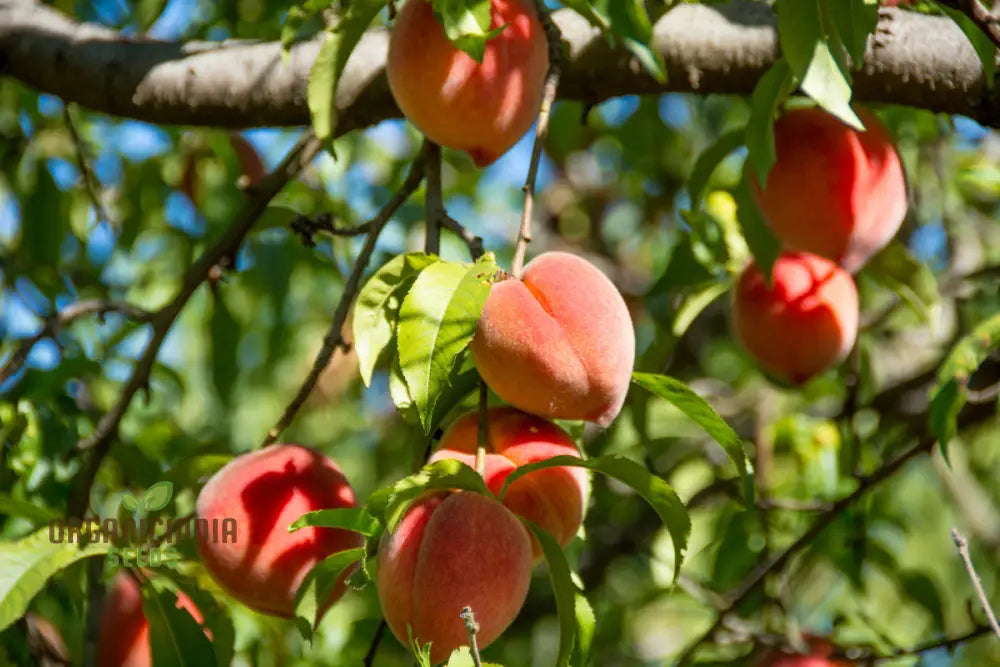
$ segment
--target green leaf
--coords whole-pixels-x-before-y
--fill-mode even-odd
[[[598,28],[603,32],[607,32],[611,27],[610,20],[592,4],[590,0],[565,0],[561,3],[568,8],[576,12],[585,18],[594,26]]]
[[[560,628],[559,652],[556,661],[556,667],[570,667],[570,661],[576,640],[577,625],[576,612],[576,597],[578,590],[572,578],[571,570],[563,550],[552,535],[528,521],[524,521],[535,536],[542,548],[554,593]]]
[[[204,633],[203,627],[198,623],[187,609],[177,607],[177,594],[159,580],[151,580],[141,586],[143,602],[143,614],[149,622],[149,638],[153,664],[157,667],[181,667],[201,665],[212,667],[216,664],[216,656],[210,641]]]
[[[789,66],[794,76],[800,80],[804,78],[815,53],[817,43],[823,40],[823,34],[819,0],[777,0],[775,7],[781,54]]]
[[[425,432],[429,431],[437,401],[444,390],[448,388],[453,368],[461,353],[471,340],[490,289],[490,280],[496,269],[494,257],[488,253],[471,267],[449,262],[439,262],[426,267],[416,279],[400,307],[397,331],[397,342],[401,372]]]
[[[409,253],[396,256],[373,274],[359,293],[354,309],[353,322],[354,349],[358,357],[361,376],[366,387],[370,386],[372,374],[380,356],[389,345],[395,333],[400,306],[406,294],[421,271],[440,259],[421,253]]]
[[[461,646],[453,651],[446,666],[449,667],[477,667],[473,659],[470,650],[468,646]],[[479,662],[480,667],[504,667],[496,663],[486,662]]]
[[[944,632],[944,604],[936,584],[933,579],[926,574],[917,570],[887,571],[891,578],[896,580],[906,596],[925,609],[930,615],[934,622],[935,630],[939,632]]]
[[[360,547],[335,553],[316,564],[306,575],[295,596],[294,613],[297,625],[303,637],[309,639],[322,618],[331,595],[347,569],[360,560],[364,554],[364,549]]]
[[[653,47],[653,25],[643,0],[614,0],[606,4],[606,10],[610,21],[613,34],[618,38],[628,51],[634,55],[644,69],[660,83],[665,83],[668,77],[662,55]]]
[[[173,485],[170,481],[161,481],[154,484],[146,490],[142,497],[141,505],[148,511],[158,511],[166,507],[172,497]]]
[[[581,591],[577,589],[574,600],[575,604],[576,638],[571,664],[580,666],[589,664],[590,654],[596,627],[596,618],[590,603]]]
[[[937,3],[937,7],[943,10],[957,24],[968,39],[980,59],[987,87],[992,88],[995,80],[996,66],[996,54],[997,48],[993,42],[971,18],[961,10],[949,7],[942,3]]]
[[[306,24],[320,18],[322,11],[331,6],[332,0],[307,0],[301,4],[290,7],[280,31],[281,54],[283,62],[287,63],[290,49],[301,31]]]
[[[731,153],[746,144],[747,128],[743,127],[723,134],[711,145],[701,153],[692,170],[688,183],[688,190],[692,209],[700,209],[703,195],[711,176],[722,161]]]
[[[930,411],[930,429],[938,440],[943,457],[948,460],[948,443],[957,431],[957,417],[967,399],[968,379],[1000,345],[1000,312],[980,323],[967,335],[960,340],[952,350],[939,371],[937,382],[932,392]]]
[[[431,0],[435,14],[442,23],[445,34],[452,44],[463,51],[477,62],[482,63],[487,41],[500,33],[503,27],[491,31],[492,18],[490,0]]]
[[[871,0],[835,0],[835,7],[831,8],[832,23],[844,48],[849,56],[854,69],[859,69],[863,66],[868,37],[875,31],[878,20],[878,2]]]
[[[759,183],[766,184],[768,174],[776,159],[776,153],[773,124],[778,109],[794,88],[794,78],[790,67],[784,58],[779,58],[758,81],[751,96],[751,111],[746,130],[746,144],[748,151],[748,160]]]
[[[816,42],[815,51],[809,68],[801,83],[801,89],[820,105],[824,109],[857,130],[864,130],[863,124],[850,106],[852,91],[850,82],[831,51],[830,45],[824,41]]]
[[[294,532],[307,526],[325,528],[337,528],[347,530],[371,537],[378,529],[381,522],[362,508],[338,508],[312,511],[301,516],[289,525],[288,532]]]
[[[936,277],[926,264],[915,259],[903,243],[894,241],[870,260],[864,269],[864,274],[895,293],[925,322],[932,323],[936,321],[936,312],[941,304],[941,297]]]
[[[675,560],[674,577],[679,574],[691,527],[690,519],[687,510],[671,486],[636,462],[620,456],[608,455],[584,460],[572,456],[558,456],[534,463],[518,467],[507,477],[499,495],[501,501],[509,486],[519,478],[536,470],[564,466],[583,467],[609,476],[630,487],[645,499],[655,510],[670,533],[674,548]]]
[[[420,418],[399,364],[398,354],[392,357],[389,372],[389,388],[390,396],[400,415],[405,423],[419,425]]]
[[[31,501],[14,498],[8,494],[4,493],[0,493],[0,515],[7,515],[11,517],[23,517],[36,522],[48,522],[52,520],[61,518],[61,514],[53,510],[40,506],[36,503]]]
[[[50,527],[45,527],[19,540],[12,542],[0,542],[0,595],[0,631],[4,630],[25,614],[31,601],[44,587],[51,577],[70,565],[84,558],[105,555],[112,545],[98,542],[81,547],[77,544],[70,544],[65,541],[65,535],[56,535],[57,539],[63,539],[62,543],[54,543],[50,538]]]
[[[737,204],[737,215],[743,235],[759,269],[769,280],[773,265],[781,252],[781,244],[775,236],[759,208],[754,197],[749,180],[750,176],[745,164],[743,176],[739,185],[734,193]]]
[[[741,475],[744,486],[743,493],[748,505],[753,505],[754,497],[753,468],[745,453],[742,440],[721,416],[702,398],[683,383],[669,376],[635,372],[632,377],[633,382],[672,404],[706,431],[725,451]]]
[[[732,286],[732,280],[716,280],[701,285],[686,295],[677,310],[671,330],[672,335],[678,338],[682,336],[701,312],[717,299],[727,292]]]
[[[455,459],[445,459],[427,465],[419,472],[402,479],[393,486],[393,491],[385,510],[383,523],[390,532],[394,530],[410,505],[427,491],[462,489],[493,497],[481,476],[471,467]]]
[[[422,646],[418,644],[417,640],[412,635],[412,629],[410,625],[407,625],[407,632],[410,649],[413,656],[417,662],[419,667],[434,667],[430,661],[431,643],[429,642]]]
[[[338,119],[338,113],[335,102],[336,92],[340,77],[352,52],[367,28],[385,4],[385,0],[352,0],[335,28],[327,33],[316,60],[310,70],[307,91],[307,101],[315,133],[320,140],[326,142],[334,137]]]

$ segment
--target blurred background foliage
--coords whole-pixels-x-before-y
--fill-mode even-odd
[[[721,450],[674,409],[637,389],[610,430],[586,430],[582,447],[587,454],[616,453],[643,461],[690,502],[694,530],[680,585],[671,585],[673,549],[653,510],[623,486],[596,478],[584,536],[569,548],[598,618],[594,665],[661,665],[712,623],[713,593],[736,586],[761,558],[790,544],[823,508],[925,431],[929,381],[957,338],[1000,309],[1000,139],[974,122],[905,108],[877,108],[895,136],[908,174],[912,206],[894,251],[915,260],[895,283],[876,264],[860,273],[864,329],[849,361],[795,392],[770,385],[733,340],[726,317],[726,285],[747,256],[733,198],[745,153],[737,151],[709,179],[701,223],[692,227],[687,184],[697,157],[725,132],[744,126],[751,110],[743,97],[670,95],[615,99],[594,108],[558,102],[539,180],[539,221],[530,254],[563,248],[591,259],[620,287],[632,311],[638,344],[637,370],[667,373],[690,384],[756,448],[761,506],[748,510],[739,504],[732,470]],[[154,311],[175,293],[185,266],[234,218],[246,185],[280,160],[301,130],[230,131],[153,126],[92,113],[0,78],[0,360],[60,309],[82,299],[121,299]],[[257,446],[309,370],[362,240],[322,237],[310,248],[288,226],[293,215],[331,214],[337,227],[363,223],[398,189],[420,145],[420,135],[400,120],[345,136],[279,195],[228,269],[192,297],[159,354],[148,391],[134,401],[93,489],[90,508],[102,517],[114,513],[123,493],[169,478],[176,490],[169,516],[189,514],[204,477],[231,456]],[[938,454],[918,459],[836,519],[763,594],[746,598],[740,624],[726,630],[733,640],[802,629],[884,652],[964,633],[980,615],[948,531],[958,525],[968,537],[988,595],[1000,602],[1000,427],[990,418],[952,443],[950,468]],[[74,446],[111,404],[150,330],[113,313],[83,318],[34,346],[23,369],[0,387],[0,537],[15,540],[62,512],[79,462]],[[364,391],[354,355],[338,352],[285,441],[315,445],[342,465],[360,499],[417,468],[428,441],[418,427],[402,422],[391,401],[384,368]],[[257,0],[223,3],[194,0],[55,1],[58,10],[134,34],[173,39],[278,38],[287,3]],[[292,624],[231,605],[237,665],[358,665],[381,619],[371,585],[336,604],[309,645]],[[509,266],[532,135],[482,173],[464,155],[444,151],[446,207]],[[510,630],[484,656],[507,665],[549,666],[558,648],[555,607],[543,568],[538,568],[525,609]],[[56,625],[78,664],[83,640],[85,564],[75,564],[53,580],[31,605]],[[383,235],[371,268],[423,244],[423,191],[403,207]],[[1000,665],[1000,643],[984,639],[921,657],[924,665]],[[24,624],[14,625],[0,637],[0,664],[31,664]],[[219,594],[194,560],[179,566],[182,581]],[[408,664],[402,648],[386,636],[375,664]],[[747,654],[746,642],[719,645],[717,660],[727,663]],[[442,256],[465,260],[466,246],[446,232]],[[996,384],[1000,368],[995,355],[980,383]],[[79,168],[81,148],[94,182]],[[918,664],[913,656],[890,664]]]

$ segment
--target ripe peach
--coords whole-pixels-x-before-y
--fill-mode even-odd
[[[809,253],[786,253],[776,260],[772,274],[773,286],[768,286],[761,272],[752,261],[744,270],[733,293],[732,305],[733,323],[738,338],[748,352],[766,370],[794,384],[800,384],[844,359],[854,344],[859,324],[859,307],[857,291],[851,276],[831,261]]]
[[[485,459],[484,480],[493,494],[499,494],[508,476],[518,467],[558,456],[580,456],[575,443],[562,429],[550,421],[507,407],[489,409],[487,413],[489,445]],[[547,531],[564,547],[577,533],[583,520],[587,483],[586,473],[581,467],[557,467],[535,471],[513,482],[501,501],[509,509]],[[446,459],[457,459],[474,468],[478,443],[478,412],[472,412],[461,417],[446,430],[436,452],[430,457],[430,462]],[[532,534],[533,557],[537,560],[542,556],[540,547]]]
[[[810,649],[810,654],[797,654],[774,650],[769,651],[756,663],[757,667],[850,667],[856,663],[846,660],[836,660],[830,658],[835,649],[834,645],[823,639],[811,637],[807,639]]]
[[[791,110],[778,119],[774,128],[777,160],[769,174],[764,190],[754,181],[758,204],[774,232],[787,249],[815,253],[839,263],[851,273],[856,272],[895,236],[906,214],[907,196],[905,177],[900,160],[888,132],[873,114],[865,110],[857,110],[867,130],[858,132],[827,112],[817,108]]]
[[[396,101],[405,116],[432,141],[447,147],[468,152],[478,166],[488,166],[507,151],[530,129],[539,110],[544,80],[549,64],[546,37],[530,0],[491,0],[492,29],[507,25],[500,34],[487,42],[482,63],[478,63],[447,40],[442,23],[435,17],[431,3],[425,0],[407,0],[400,9],[390,38],[387,68],[389,85]]]
[[[152,663],[148,622],[142,611],[142,597],[138,583],[127,573],[119,573],[115,577],[106,597],[99,622],[97,648],[97,664],[103,667],[150,667]],[[177,591],[177,608],[187,610],[198,623],[204,622],[201,614],[190,598],[181,591]]]
[[[635,357],[635,340],[630,315],[621,294],[603,273],[584,259],[564,252],[549,252],[538,256],[525,267],[523,280],[509,279],[493,285],[483,309],[470,348],[480,374],[493,391],[507,402],[529,413],[551,418],[591,420],[601,425],[608,425],[619,413],[627,392]]]
[[[383,537],[378,550],[376,580],[377,594],[389,628],[403,644],[409,646],[407,628],[421,646],[432,642],[431,663],[444,662],[454,649],[469,642],[461,614],[465,606],[471,607],[480,626],[477,639],[480,648],[487,646],[503,633],[520,611],[526,597],[532,568],[531,547],[526,529],[515,516],[495,500],[472,492],[429,494],[412,505],[394,532]]]
[[[204,566],[222,588],[239,601],[260,612],[285,617],[292,616],[296,591],[309,571],[317,562],[339,551],[361,546],[361,536],[346,530],[308,527],[289,534],[287,527],[302,515],[313,510],[352,507],[356,504],[353,491],[337,464],[319,452],[295,444],[277,444],[235,458],[213,475],[203,488],[197,500],[196,513],[199,529],[196,533],[196,544]],[[228,518],[235,519],[236,535],[234,540],[223,531],[213,532],[213,520],[221,523]],[[342,582],[334,591],[327,605],[331,604],[344,593]]]

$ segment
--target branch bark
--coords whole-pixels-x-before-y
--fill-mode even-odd
[[[279,44],[238,41],[177,43],[132,39],[104,27],[74,21],[56,11],[29,0],[0,0],[0,71],[39,90],[99,111],[161,124],[237,127],[306,125],[310,121],[305,95],[308,71],[320,47],[319,39],[294,45],[287,65],[281,61]],[[560,88],[560,97],[593,104],[615,96],[669,92],[747,94],[776,57],[778,49],[774,14],[764,3],[739,0],[719,5],[679,4],[657,20],[653,44],[663,57],[669,77],[667,84],[658,83],[624,50],[612,47],[583,18],[568,10],[555,11],[552,16],[568,45]],[[978,57],[960,29],[949,18],[885,8],[876,37],[870,40],[865,66],[855,76],[855,100],[894,103],[970,117],[988,126],[1000,127],[1000,91],[988,92]],[[375,28],[363,37],[348,63],[336,95],[340,134],[399,115],[385,78],[387,31]]]

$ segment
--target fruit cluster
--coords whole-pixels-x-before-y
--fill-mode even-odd
[[[563,252],[548,252],[528,263],[520,277],[510,277],[492,286],[469,348],[483,381],[509,406],[460,416],[444,433],[428,463],[454,458],[473,468],[481,455],[483,480],[494,497],[467,491],[429,492],[411,504],[394,530],[381,537],[376,558],[375,585],[388,627],[405,646],[431,644],[431,662],[440,663],[469,640],[461,611],[471,607],[478,625],[477,642],[481,648],[495,640],[517,616],[526,598],[533,566],[543,558],[540,545],[523,521],[546,531],[563,547],[576,536],[584,519],[588,479],[582,467],[548,467],[515,479],[497,501],[513,470],[557,456],[581,456],[572,438],[550,419],[587,420],[606,426],[617,416],[624,402],[634,364],[635,341],[631,318],[621,294],[601,271],[583,259]],[[429,1],[410,0],[400,8],[390,43],[387,69],[391,88],[405,115],[433,142],[469,153],[480,167],[493,162],[529,130],[538,109],[548,58],[546,38],[532,4],[524,0],[492,0],[492,24],[503,31],[487,42],[481,64],[449,43]],[[361,546],[361,537],[350,531],[309,526],[290,533],[287,526],[310,510],[355,507],[354,493],[338,466],[320,453],[296,444],[278,444],[238,457],[219,470],[202,489],[195,508],[198,522],[234,518],[238,527],[235,543],[197,532],[197,549],[204,567],[224,591],[255,611],[281,617],[293,617],[296,593],[312,566],[334,553]],[[101,635],[102,665],[149,665],[148,629],[134,579],[122,575],[112,587],[104,627],[129,629],[127,646],[113,629]],[[346,587],[341,579],[325,602],[324,611],[342,595]],[[177,602],[200,622],[202,616],[187,597],[179,596]],[[480,419],[485,419],[486,444],[480,443]]]
[[[832,115],[815,107],[788,111],[774,123],[776,160],[763,187],[755,179],[753,191],[766,221],[784,248],[773,267],[770,284],[755,263],[751,262],[739,277],[731,303],[733,324],[737,338],[765,371],[784,382],[799,385],[843,360],[854,346],[859,324],[859,297],[851,274],[857,272],[897,234],[907,211],[907,189],[902,165],[890,136],[875,116],[865,110],[858,110],[866,131],[859,132]]]

